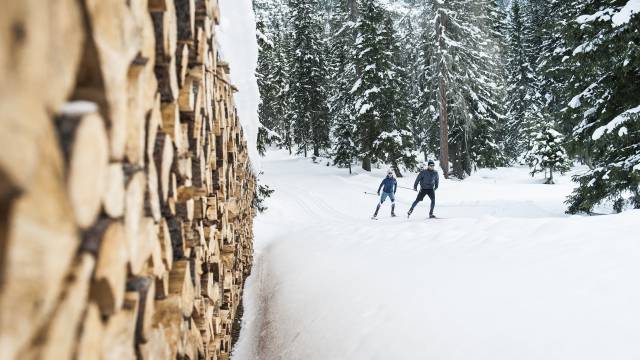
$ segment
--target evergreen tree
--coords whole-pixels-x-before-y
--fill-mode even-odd
[[[391,65],[389,75],[386,95],[391,111],[383,128],[383,132],[380,136],[380,146],[384,155],[382,159],[385,163],[390,164],[397,177],[402,177],[400,167],[412,169],[416,167],[417,163],[414,153],[415,147],[414,137],[410,129],[410,123],[414,112],[411,109],[411,96],[413,88],[410,73],[403,64],[406,60],[405,55],[402,51],[390,17],[386,17],[384,24],[389,41],[388,50],[392,55]]]
[[[414,110],[414,116],[410,125],[417,147],[423,154],[425,162],[429,159],[429,154],[437,154],[440,148],[439,137],[437,90],[439,85],[434,53],[436,45],[433,41],[435,37],[435,31],[432,19],[433,10],[430,3],[426,2],[421,9],[419,35],[415,45],[410,45],[415,51],[414,70],[416,74],[411,80],[416,86],[411,105]]]
[[[331,28],[330,47],[330,63],[329,67],[331,88],[330,87],[329,109],[333,124],[333,151],[334,164],[349,168],[350,174],[352,161],[358,154],[356,138],[355,120],[352,111],[351,103],[353,98],[350,91],[356,78],[355,67],[353,60],[353,52],[350,46],[355,41],[355,24],[351,19],[351,14],[346,0],[340,0],[333,10],[330,24]]]
[[[505,77],[506,69],[504,65],[505,59],[506,37],[505,30],[506,14],[495,0],[478,0],[473,11],[479,29],[483,32],[477,45],[477,55],[469,73],[472,86],[471,99],[473,115],[472,127],[472,134],[470,145],[474,167],[484,167],[493,168],[507,163],[503,146],[497,143],[499,131],[506,119],[505,92],[506,84]]]
[[[254,5],[256,16],[257,37],[259,48],[258,66],[256,75],[261,95],[261,101],[259,105],[258,114],[261,125],[258,134],[258,145],[261,153],[265,151],[267,145],[276,144],[287,147],[291,152],[291,121],[289,115],[288,85],[289,79],[287,57],[287,40],[288,32],[284,24],[286,14],[285,7],[279,2],[257,4]]]
[[[573,53],[565,60],[573,69],[573,74],[566,86],[573,96],[565,113],[564,122],[573,125],[573,142],[588,149],[592,169],[573,178],[580,184],[569,199],[569,212],[588,211],[604,200],[616,201],[618,211],[625,203],[635,208],[640,208],[640,102],[638,96],[640,88],[640,15],[624,7],[630,4],[625,0],[610,0],[605,1],[572,1],[572,5],[580,11],[580,16],[569,22],[563,34]]]
[[[354,114],[359,150],[363,160],[363,169],[370,171],[372,162],[385,161],[390,162],[399,175],[399,165],[411,166],[415,161],[408,150],[412,148],[411,135],[408,129],[408,118],[406,114],[401,93],[402,86],[400,70],[395,61],[394,51],[397,51],[392,24],[389,15],[379,4],[377,0],[364,0],[360,9],[361,16],[356,25],[357,35],[354,48],[357,79],[351,90],[353,101],[352,113]]]
[[[323,28],[317,0],[290,0],[292,32],[292,56],[290,60],[290,76],[289,95],[291,102],[291,114],[293,122],[294,141],[299,147],[299,151],[307,156],[309,148],[312,148],[314,156],[319,156],[321,150],[329,147],[330,118],[328,117],[325,64],[326,44],[322,38]]]
[[[495,142],[500,121],[503,121],[503,111],[501,107],[503,93],[501,80],[502,68],[500,42],[501,35],[496,30],[495,26],[498,3],[490,1],[435,0],[433,4],[435,32],[430,37],[432,43],[437,44],[433,52],[433,58],[430,62],[436,67],[435,76],[439,85],[437,101],[440,106],[440,117],[445,116],[444,109],[448,119],[448,143],[453,163],[453,173],[461,179],[471,172],[474,166],[495,166],[500,163],[500,148]],[[441,106],[446,103],[446,109]],[[441,133],[447,131],[441,128]]]
[[[544,112],[555,115],[557,119],[557,129],[566,135],[566,143],[569,154],[589,163],[586,149],[574,141],[573,132],[574,124],[566,120],[566,113],[565,109],[574,95],[567,85],[573,76],[574,70],[573,66],[568,60],[572,55],[572,49],[568,42],[569,38],[564,36],[564,33],[575,20],[580,12],[580,8],[573,5],[570,1],[560,0],[550,0],[548,6],[548,13],[543,24],[544,37],[541,51],[539,53],[539,59],[537,73],[540,78],[545,101]]]
[[[530,36],[526,18],[521,9],[520,1],[516,0],[511,5],[508,32],[508,57],[507,61],[508,73],[508,108],[506,133],[504,133],[504,140],[506,155],[510,158],[515,160],[526,151],[528,144],[527,137],[530,127],[527,123],[527,117],[530,121],[531,115],[527,116],[527,110],[534,106],[532,102],[535,92],[534,82],[535,74],[533,69],[534,65],[530,63],[531,55],[531,47],[528,43]]]
[[[350,175],[352,172],[351,164],[357,153],[357,146],[355,142],[356,129],[354,124],[350,118],[341,118],[335,125],[333,132],[334,136],[333,157],[334,164],[340,166],[348,168]]]
[[[265,126],[271,125],[276,122],[274,109],[275,91],[275,87],[268,75],[272,72],[272,68],[274,53],[274,46],[267,33],[267,26],[265,22],[268,17],[268,11],[264,5],[253,5],[256,9],[256,21],[257,39],[259,47],[259,52],[256,76],[259,88],[262,95],[258,110],[258,115],[261,125],[258,131],[257,143],[258,151],[263,156],[267,145],[270,145],[270,139]]]
[[[570,162],[567,154],[563,146],[564,136],[553,128],[551,122],[543,121],[536,125],[537,130],[530,135],[531,141],[530,149],[526,156],[526,160],[531,168],[531,175],[541,172],[547,174],[546,184],[554,184],[554,172],[565,173],[570,167]]]

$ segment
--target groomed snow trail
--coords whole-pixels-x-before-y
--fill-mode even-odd
[[[464,181],[442,181],[437,196],[436,214],[444,219],[427,220],[428,202],[422,202],[408,221],[405,214],[416,193],[399,188],[396,210],[400,218],[389,218],[390,204],[383,205],[380,221],[369,220],[378,199],[363,192],[375,192],[385,170],[349,176],[347,171],[276,152],[270,152],[264,162],[264,182],[277,191],[268,202],[269,211],[255,220],[256,264],[246,285],[243,327],[233,360],[423,359],[428,360],[565,360],[640,359],[640,212],[632,211],[617,215],[591,217],[565,216],[563,200],[573,187],[565,176],[558,185],[548,186],[528,177],[526,168],[483,171]],[[408,174],[398,184],[411,188],[416,174]]]

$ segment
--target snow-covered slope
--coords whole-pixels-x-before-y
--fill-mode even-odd
[[[233,360],[427,359],[440,360],[565,360],[640,359],[640,237],[638,231],[640,212],[634,211],[616,215],[591,217],[565,216],[563,200],[573,187],[566,177],[559,179],[560,184],[549,186],[527,176],[527,169],[506,169],[483,171],[462,182],[448,181],[441,182],[436,213],[444,219],[426,220],[427,204],[420,204],[412,218],[388,218],[389,204],[385,204],[380,221],[369,220],[378,199],[363,192],[375,192],[383,172],[350,176],[344,171],[273,151],[264,162],[265,182],[275,188],[268,212],[256,218],[256,264],[247,284],[243,327]],[[398,189],[398,213],[404,215],[415,194],[412,190]],[[400,186],[412,187],[413,176],[400,180]]]

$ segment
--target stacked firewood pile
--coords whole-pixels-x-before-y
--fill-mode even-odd
[[[0,239],[0,359],[228,359],[233,325],[241,299],[243,283],[252,265],[252,201],[256,182],[249,163],[247,147],[234,105],[228,65],[221,60],[216,48],[215,25],[219,20],[217,0],[0,0]]]

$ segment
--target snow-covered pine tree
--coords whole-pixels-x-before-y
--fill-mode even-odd
[[[363,162],[363,170],[370,171],[372,162],[389,161],[397,170],[399,164],[413,162],[406,151],[412,148],[411,137],[407,127],[407,118],[399,110],[401,102],[401,83],[394,55],[395,44],[393,29],[389,15],[380,5],[377,0],[363,0],[360,9],[360,18],[356,26],[357,35],[354,47],[355,52],[354,56],[358,77],[351,90],[353,98],[353,112],[355,119],[358,146]]]
[[[267,145],[274,144],[287,147],[291,153],[291,121],[289,115],[289,103],[287,95],[289,78],[287,59],[287,41],[288,31],[284,24],[287,12],[281,1],[258,3],[254,4],[256,15],[257,37],[259,48],[257,75],[258,84],[261,94],[261,101],[259,105],[258,114],[261,125],[258,135],[258,142],[259,150],[264,151]]]
[[[352,163],[358,152],[358,148],[355,142],[356,128],[351,118],[343,117],[338,119],[334,125],[333,134],[333,161],[335,165],[348,168],[350,175],[352,172]]]
[[[475,60],[469,72],[471,79],[471,108],[473,112],[472,129],[472,136],[470,140],[470,148],[474,167],[484,167],[493,168],[507,163],[503,146],[497,143],[498,133],[506,119],[506,108],[504,103],[506,98],[505,63],[506,37],[505,30],[506,15],[502,8],[496,0],[478,0],[473,4],[472,13],[479,28],[482,33],[477,44],[477,54],[473,54]]]
[[[329,109],[333,124],[332,137],[332,153],[334,164],[349,168],[350,174],[352,161],[358,154],[356,141],[355,122],[351,107],[352,101],[351,88],[356,79],[355,66],[353,59],[353,52],[351,47],[355,39],[355,22],[351,20],[353,16],[349,8],[349,0],[338,0],[333,9],[331,16],[329,38],[330,49],[329,66],[330,90]]]
[[[518,0],[514,0],[511,4],[508,31],[508,54],[507,58],[508,78],[508,100],[507,125],[504,134],[504,139],[506,155],[514,161],[527,150],[528,138],[530,127],[527,123],[527,110],[536,107],[538,111],[542,109],[531,103],[536,93],[534,65],[530,63],[532,47],[529,43],[531,30]]]
[[[411,104],[415,114],[410,124],[411,130],[414,134],[414,140],[419,150],[423,153],[424,161],[428,160],[431,154],[438,154],[440,147],[440,143],[438,116],[437,90],[439,85],[434,54],[436,44],[433,17],[433,10],[430,2],[425,2],[420,9],[418,34],[415,44],[409,44],[409,51],[415,52],[413,66],[415,75],[411,80],[415,87],[414,94],[411,100]]]
[[[326,43],[322,37],[323,31],[323,24],[317,0],[288,0],[291,11],[292,41],[292,53],[290,61],[290,73],[289,96],[291,103],[291,114],[293,122],[294,141],[299,147],[299,151],[307,156],[310,147],[314,156],[320,156],[320,151],[329,147],[330,119],[328,115],[327,100],[328,95],[325,65],[325,57],[328,52]]]
[[[569,38],[563,35],[570,23],[574,22],[580,12],[580,8],[569,1],[563,0],[549,0],[547,15],[544,20],[542,33],[544,34],[542,47],[539,53],[539,59],[536,73],[540,80],[541,88],[544,97],[545,105],[543,111],[548,114],[553,114],[557,121],[557,130],[566,135],[567,150],[570,156],[579,158],[588,163],[588,155],[578,141],[573,140],[573,128],[575,124],[565,120],[567,112],[564,110],[574,95],[567,85],[574,74],[574,68],[570,61],[565,61],[572,56],[573,48],[568,44]]]
[[[402,177],[401,166],[411,169],[416,167],[417,163],[414,153],[415,147],[413,133],[408,129],[413,114],[410,101],[411,93],[410,75],[407,69],[402,65],[403,56],[391,19],[388,15],[384,21],[385,33],[389,34],[388,50],[392,56],[391,68],[387,71],[388,81],[387,87],[382,89],[382,94],[386,97],[391,109],[391,115],[384,117],[386,121],[383,125],[383,131],[378,142],[383,154],[382,160],[391,165],[397,177]]]
[[[267,146],[271,144],[267,129],[264,128],[264,123],[270,120],[270,95],[272,88],[266,79],[269,72],[269,66],[271,63],[273,48],[273,44],[266,34],[266,26],[264,22],[263,13],[259,12],[260,8],[256,6],[256,32],[259,49],[258,63],[256,71],[256,76],[258,85],[262,93],[262,100],[259,105],[258,112],[259,121],[263,125],[258,129],[257,142],[257,149],[260,155],[264,156]]]
[[[455,176],[462,178],[471,173],[475,163],[482,166],[496,166],[501,150],[493,140],[496,136],[497,123],[502,118],[501,103],[501,54],[498,44],[499,40],[489,14],[495,14],[496,2],[480,0],[469,1],[455,0],[433,0],[435,34],[431,36],[435,45],[432,62],[436,67],[435,75],[438,83],[437,101],[439,105],[440,118],[447,120],[448,124],[441,124],[441,153],[447,153],[445,147],[447,128],[449,137],[448,143]],[[441,163],[447,161],[441,157]],[[447,169],[443,169],[446,177]]]
[[[558,172],[563,173],[570,169],[571,163],[563,145],[564,139],[563,135],[554,129],[551,121],[545,121],[542,119],[536,124],[535,128],[529,136],[530,140],[530,148],[526,155],[526,160],[531,169],[531,175],[533,176],[537,173],[544,172],[546,177],[546,184],[554,184],[554,174]]]
[[[568,201],[570,212],[589,211],[596,205],[606,199],[617,202],[620,211],[625,203],[635,208],[640,208],[640,100],[638,96],[640,91],[640,13],[634,12],[633,1],[621,0],[602,1],[572,1],[572,5],[580,11],[580,16],[570,21],[563,34],[573,53],[566,60],[574,68],[573,75],[567,85],[574,96],[569,103],[564,121],[573,125],[573,141],[588,149],[592,166],[590,170],[573,178],[580,184]]]

